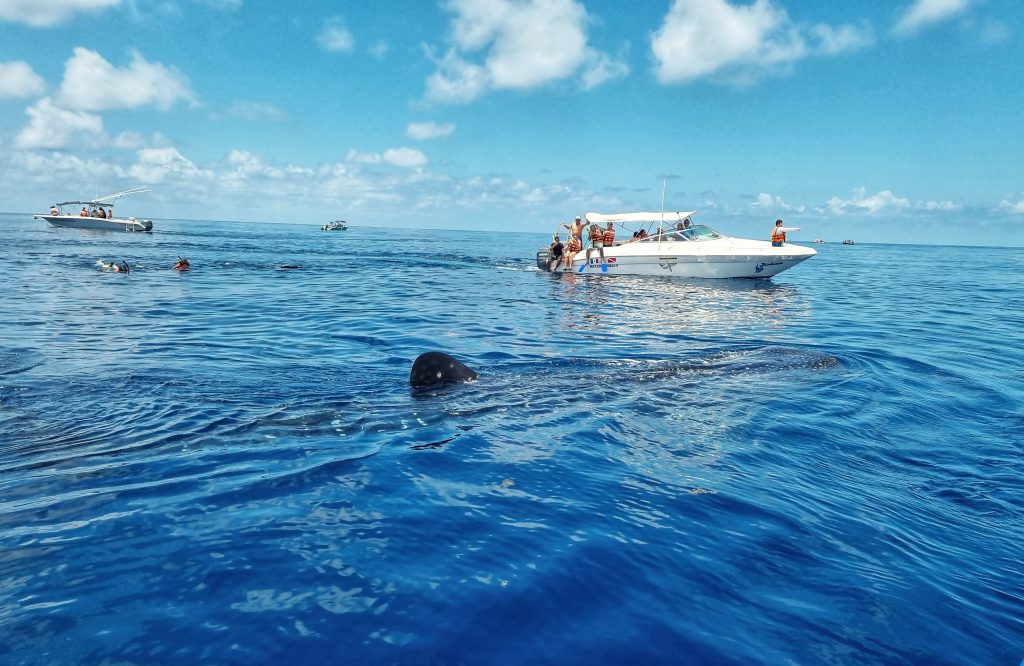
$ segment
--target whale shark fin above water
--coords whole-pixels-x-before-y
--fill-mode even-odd
[[[464,364],[447,354],[435,351],[422,354],[416,358],[411,369],[409,381],[413,387],[423,387],[447,383],[471,381],[479,378],[479,374]]]

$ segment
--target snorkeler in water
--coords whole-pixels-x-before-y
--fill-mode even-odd
[[[190,264],[188,259],[178,256],[178,261],[173,267],[174,270],[182,271],[186,271],[190,270]]]

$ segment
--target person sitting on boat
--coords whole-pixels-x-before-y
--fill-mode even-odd
[[[190,267],[189,259],[178,256],[178,261],[173,267],[174,270],[183,271],[189,271]]]
[[[548,271],[554,271],[562,263],[564,247],[560,240],[559,236],[557,234],[553,236],[553,240],[549,248],[549,254]]]
[[[786,232],[800,230],[800,227],[783,227],[783,219],[777,219],[771,233],[771,243],[773,247],[782,247],[786,240]]]
[[[575,256],[582,248],[581,241],[577,236],[571,236],[568,241],[565,251],[563,262],[563,269],[567,270],[571,269]]]
[[[50,210],[50,214],[53,215],[59,215],[60,213],[59,209],[56,205],[52,205]]]
[[[87,217],[90,215],[85,207],[83,207],[80,213],[80,217]]]
[[[614,245],[615,233],[614,227],[612,222],[608,222],[606,228],[603,232],[603,245],[606,247],[611,247]]]

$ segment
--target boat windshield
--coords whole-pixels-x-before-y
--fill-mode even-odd
[[[673,230],[664,231],[663,233],[656,232],[641,240],[640,242],[701,241],[706,241],[718,239],[724,236],[706,225],[695,225],[689,228],[677,231]]]

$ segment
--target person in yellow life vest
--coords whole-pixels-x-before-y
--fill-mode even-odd
[[[783,219],[777,219],[771,233],[771,242],[773,247],[782,247],[786,240],[786,232],[793,231],[799,231],[800,227],[783,227]]]

